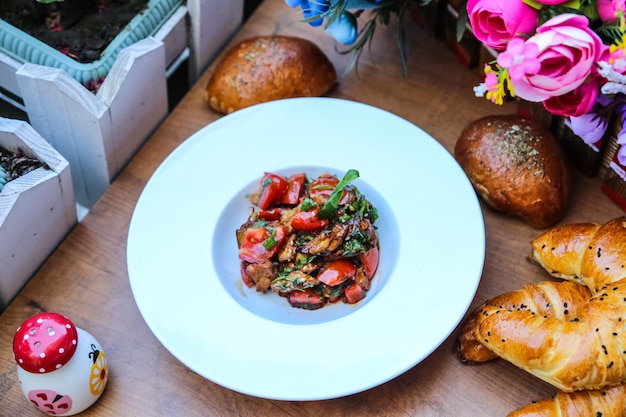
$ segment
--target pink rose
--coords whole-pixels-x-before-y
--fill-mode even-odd
[[[616,14],[619,10],[624,11],[626,6],[626,0],[597,0],[597,7],[598,13],[601,19],[606,22],[614,23],[616,20]]]
[[[553,114],[560,116],[569,116],[578,117],[584,115],[589,112],[595,103],[599,93],[599,84],[593,81],[587,81],[571,91],[562,95],[548,98],[543,103],[546,110]],[[590,80],[597,78],[591,77]]]
[[[516,36],[534,33],[538,20],[538,11],[519,0],[468,0],[466,8],[468,13],[469,20],[476,38],[487,45],[497,50],[504,50],[508,41]]]
[[[527,71],[523,76],[511,81],[516,95],[523,99],[533,102],[540,102],[552,97],[559,96],[571,92],[582,84],[596,68],[596,63],[604,50],[604,46],[601,40],[588,26],[588,19],[582,15],[570,14],[561,14],[547,21],[537,29],[537,33],[525,42],[537,44],[538,53],[536,57],[539,61],[539,69],[532,72]]]

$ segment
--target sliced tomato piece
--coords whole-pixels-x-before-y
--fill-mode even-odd
[[[289,184],[285,178],[279,175],[271,173],[265,173],[260,182],[261,185],[259,190],[251,195],[250,200],[253,204],[255,204],[261,209],[267,209],[280,201],[289,188]]]
[[[333,191],[339,182],[339,179],[335,177],[328,174],[325,174],[312,181],[309,187],[309,194],[312,196],[321,196],[327,198],[331,195]]]
[[[323,219],[319,219],[318,216],[319,208],[309,211],[300,211],[292,218],[291,223],[292,228],[299,231],[311,231],[323,229],[329,225],[329,220]]]
[[[275,208],[271,208],[264,210],[260,210],[259,213],[259,218],[260,218],[267,221],[273,221],[280,220],[283,210],[283,209],[276,207]]]
[[[343,297],[343,301],[349,304],[354,304],[366,297],[366,291],[361,288],[357,283],[354,283],[348,286],[347,286],[344,292]]]
[[[313,291],[313,290],[309,288],[302,291],[293,291],[289,293],[288,297],[288,301],[292,307],[305,309],[310,310],[315,310],[320,308],[324,306],[325,302],[325,298],[318,294]]]
[[[336,187],[340,183],[339,179],[329,174],[325,174],[312,181],[309,187],[309,194],[313,199],[317,199],[314,197],[322,197],[322,200],[327,200],[330,196]],[[341,196],[339,203],[340,205],[344,205],[348,202],[350,198],[348,190],[344,189]]]
[[[379,261],[379,251],[378,247],[373,247],[366,252],[359,255],[359,259],[363,266],[367,278],[372,279],[377,269]]]
[[[273,227],[267,226],[265,227],[251,227],[246,229],[239,251],[239,258],[250,263],[257,263],[266,259],[270,259],[281,249],[285,242],[288,230],[286,226],[277,226]],[[269,232],[273,229],[273,233]]]
[[[281,204],[293,205],[297,205],[303,193],[306,180],[306,173],[300,173],[292,175],[288,178],[288,187],[287,191],[283,195],[280,201]]]
[[[338,259],[326,265],[323,270],[318,276],[318,280],[323,283],[330,286],[335,286],[341,284],[355,276],[356,268],[353,263],[346,259]]]

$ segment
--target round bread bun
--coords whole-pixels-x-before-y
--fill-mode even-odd
[[[552,227],[563,218],[566,212],[570,189],[570,171],[564,156],[554,136],[546,129],[532,120],[516,115],[495,115],[481,118],[470,123],[462,132],[455,145],[454,156],[467,175],[477,192],[488,205],[495,210],[521,219],[537,229]]]
[[[207,85],[205,98],[212,109],[220,113],[228,113],[260,103],[286,98],[322,96],[338,82],[335,68],[320,48],[309,40],[293,37],[277,36],[259,36],[244,40],[229,50],[217,64]]]

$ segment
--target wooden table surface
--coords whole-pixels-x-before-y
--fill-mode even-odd
[[[195,131],[220,117],[206,106],[202,93],[213,68],[209,68],[113,183],[87,216],[73,230],[0,318],[0,416],[38,416],[42,414],[27,402],[17,381],[11,346],[14,331],[23,320],[41,311],[55,311],[68,316],[80,327],[94,334],[104,347],[110,366],[109,384],[100,400],[82,415],[89,416],[366,416],[501,416],[536,399],[553,395],[557,390],[503,361],[497,361],[479,366],[467,366],[460,363],[454,351],[454,334],[421,363],[387,383],[364,392],[332,400],[300,402],[266,400],[231,391],[199,376],[176,360],[151,333],[137,308],[130,289],[126,265],[126,243],[129,224],[136,201],[150,176],[168,154]],[[408,25],[410,71],[406,79],[402,79],[394,28],[378,30],[370,52],[364,51],[358,70],[342,77],[338,86],[329,95],[370,104],[394,113],[420,126],[451,151],[462,128],[473,119],[489,114],[513,112],[511,107],[500,107],[474,97],[472,87],[480,81],[477,71],[465,68],[444,44],[416,25]],[[519,287],[526,282],[547,279],[546,275],[526,260],[530,241],[540,233],[519,221],[494,212],[483,206],[487,241],[484,271],[472,308],[488,298]],[[320,45],[342,75],[349,57],[336,53],[334,42],[323,31],[298,22],[298,14],[281,0],[266,0],[231,42],[255,35],[284,34],[307,37]],[[599,181],[576,174],[569,211],[563,223],[582,221],[604,222],[624,213],[600,192]],[[393,146],[393,138],[382,138],[387,146]]]

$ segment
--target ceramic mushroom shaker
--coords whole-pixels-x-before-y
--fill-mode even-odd
[[[108,367],[105,355],[100,345],[92,335],[76,326],[66,317],[57,313],[45,312],[34,316],[25,321],[17,330],[13,342],[14,357],[18,365],[17,373],[23,392],[30,402],[46,413],[57,416],[68,416],[76,414],[90,407],[102,394],[108,379]]]

